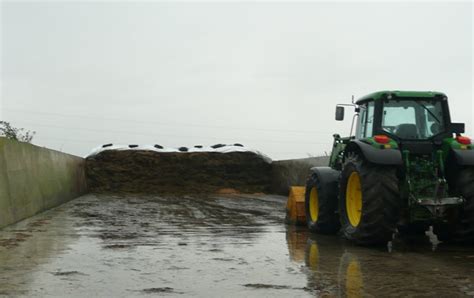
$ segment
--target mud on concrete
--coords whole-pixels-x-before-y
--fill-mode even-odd
[[[355,247],[334,236],[310,235],[306,229],[284,226],[285,197],[265,195],[235,195],[175,196],[87,195],[0,231],[0,295],[53,296],[190,296],[211,297],[234,296],[257,297],[265,296],[288,297],[303,297],[430,296],[453,297],[474,296],[474,252],[472,247],[437,246],[436,250],[428,239],[414,243],[395,238],[390,253],[386,247],[372,248]]]

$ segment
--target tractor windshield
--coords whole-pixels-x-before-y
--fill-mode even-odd
[[[440,100],[418,100],[393,99],[391,100],[385,100],[383,104],[383,108],[382,129],[402,139],[427,139],[444,131],[444,127],[443,108]]]

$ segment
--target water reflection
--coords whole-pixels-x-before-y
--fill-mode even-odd
[[[308,288],[315,290],[322,296],[353,297],[378,296],[421,296],[474,296],[474,264],[472,248],[450,247],[441,245],[438,250],[433,251],[433,237],[422,237],[417,240],[395,237],[390,246],[372,248],[355,246],[335,236],[316,235],[308,233],[305,228],[288,226],[286,237],[291,261],[303,265],[302,270],[306,276]]]
[[[350,254],[344,254],[341,263],[339,275],[339,280],[345,280],[345,283],[344,283],[347,296],[354,297],[362,297],[363,282],[361,268],[361,266],[357,258]]]
[[[0,296],[35,296],[35,291],[37,291],[34,286],[35,274],[43,265],[49,263],[51,258],[59,257],[63,252],[68,251],[68,245],[78,237],[74,232],[67,218],[58,216],[53,223],[50,219],[64,210],[64,205],[57,208],[35,216],[13,225],[5,228],[0,231]],[[51,240],[55,235],[60,235],[63,237],[55,237],[53,242]]]

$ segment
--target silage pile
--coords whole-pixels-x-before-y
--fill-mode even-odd
[[[247,149],[239,144],[229,146],[225,145],[220,145],[204,148],[164,148],[158,145],[152,146],[114,146],[109,144],[94,150],[86,159],[86,173],[90,190],[96,192],[158,193],[210,193],[219,191],[220,189],[231,188],[243,193],[267,192],[270,188],[271,180],[271,160],[260,152]]]

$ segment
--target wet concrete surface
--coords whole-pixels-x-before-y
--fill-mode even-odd
[[[459,297],[474,296],[474,248],[439,244],[436,248],[426,237],[415,241],[396,238],[390,247],[367,248],[354,246],[335,236],[310,235],[306,229],[284,225],[284,213],[285,197],[265,195],[192,196],[166,197],[119,195],[87,195],[0,231],[0,296],[149,296],[254,297],[386,297],[394,296],[413,297]]]

